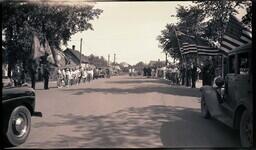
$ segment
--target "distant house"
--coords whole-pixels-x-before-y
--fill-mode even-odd
[[[159,61],[150,61],[148,65],[148,66],[153,67],[161,67],[165,66],[166,61],[162,61],[158,60]]]
[[[120,65],[121,67],[126,68],[130,66],[129,64],[125,62],[121,62]]]
[[[75,46],[73,46],[72,49],[68,48],[65,50],[64,49],[64,53],[69,62],[69,65],[75,65],[73,66],[80,65],[80,52],[77,50],[75,50]],[[82,54],[81,59],[81,63],[84,64],[88,64],[89,62],[88,58]]]

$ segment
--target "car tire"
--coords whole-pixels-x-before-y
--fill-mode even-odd
[[[7,128],[5,131],[5,141],[6,147],[17,146],[24,143],[26,140],[30,132],[31,124],[31,114],[27,107],[23,106],[17,106],[11,113],[8,119],[7,124]]]
[[[201,113],[203,117],[207,119],[211,118],[211,117],[207,104],[206,104],[204,95],[202,95],[201,100]]]
[[[240,132],[240,136],[241,146],[246,147],[251,147],[253,142],[253,130],[252,115],[250,115],[250,113],[246,110],[245,110],[242,115],[240,121],[240,126],[239,130]]]

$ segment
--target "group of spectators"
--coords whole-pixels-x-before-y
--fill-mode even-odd
[[[60,69],[59,67],[57,74],[57,84],[58,88],[64,87],[68,87],[74,85],[81,84],[79,83],[91,82],[89,81],[93,80],[94,74],[94,69],[90,68],[84,68],[80,67],[78,68],[66,68]]]
[[[134,76],[135,74],[135,69],[133,68],[129,68],[129,76]]]
[[[199,78],[199,74],[201,75],[203,83],[203,85],[212,85],[213,80],[215,75],[215,69],[212,62],[208,60],[206,60],[206,62],[202,65],[204,66],[199,66],[195,63],[178,65],[176,66],[171,66],[167,68],[166,67],[158,68],[150,67],[146,67],[143,69],[144,73],[144,77],[145,76],[153,78],[161,78],[169,80],[171,84],[182,85],[193,88],[197,87],[196,86],[196,82]]]
[[[38,65],[34,60],[30,60],[28,64],[25,67],[24,64],[18,63],[11,69],[10,73],[11,74],[7,73],[7,75],[10,80],[10,85],[17,87],[19,87],[23,85],[28,85],[28,82],[30,82],[33,89],[35,89],[36,79],[36,75],[40,73],[41,73],[41,71],[38,71],[40,67]],[[50,69],[48,64],[43,64],[42,66],[42,75],[44,82],[44,89],[49,89],[48,86],[50,72],[49,68]],[[7,69],[8,68],[4,68],[4,72],[8,72]]]

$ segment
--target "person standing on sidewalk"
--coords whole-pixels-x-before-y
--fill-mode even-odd
[[[62,87],[62,82],[63,78],[61,69],[59,68],[57,72],[57,87],[60,88]]]
[[[83,83],[86,83],[87,75],[87,73],[86,68],[83,68],[82,73],[83,71],[82,75]]]
[[[28,70],[31,80],[31,86],[34,90],[35,88],[35,84],[37,69],[37,65],[36,61],[35,61],[31,59],[30,61],[29,59],[28,66]]]
[[[68,88],[71,84],[70,85],[71,77],[71,73],[69,68],[67,68],[66,71],[65,75],[66,73],[66,82],[67,80],[66,84],[67,82],[67,86]]]
[[[44,85],[44,89],[46,89],[46,90],[50,88],[48,86],[49,82],[49,77],[50,73],[49,72],[49,66],[46,64],[44,64],[43,69]]]
[[[196,85],[197,73],[197,67],[195,63],[192,64],[191,72],[192,84],[192,88],[193,88],[197,87],[194,85]]]

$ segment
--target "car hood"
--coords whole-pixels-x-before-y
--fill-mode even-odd
[[[35,96],[35,92],[32,88],[26,87],[11,87],[9,88],[3,88],[2,91],[2,101],[3,101],[13,98],[28,96]]]

